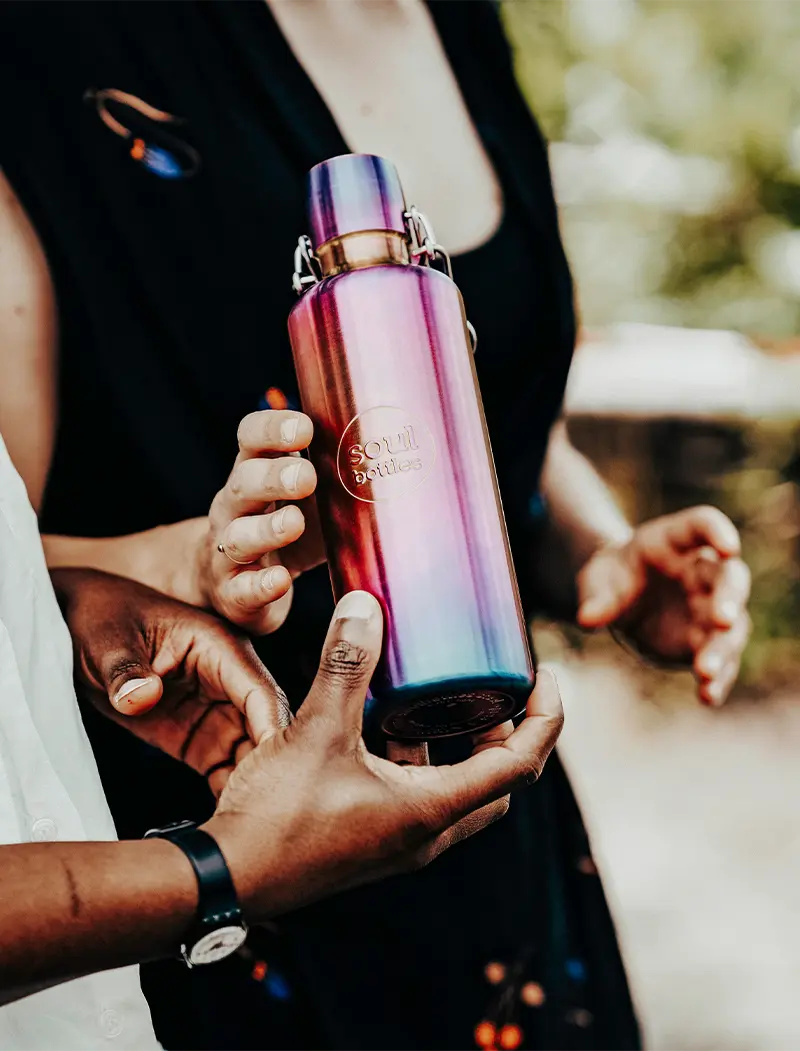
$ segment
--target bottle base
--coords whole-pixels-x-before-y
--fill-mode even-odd
[[[409,741],[422,741],[437,738],[450,737],[487,730],[512,718],[524,711],[525,701],[505,693],[488,690],[472,691],[420,698],[390,712],[382,721],[382,729],[389,737]]]

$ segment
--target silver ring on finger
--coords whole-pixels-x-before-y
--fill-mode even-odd
[[[219,542],[217,545],[217,551],[224,555],[233,563],[240,566],[251,565],[258,559],[239,560],[233,557],[226,549],[223,543]]]

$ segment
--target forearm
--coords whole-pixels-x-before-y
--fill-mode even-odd
[[[83,975],[175,953],[197,909],[197,884],[191,865],[180,849],[162,839],[137,842],[20,844],[0,847],[0,1004]]]
[[[600,546],[628,542],[633,531],[615,502],[610,490],[589,461],[571,445],[563,423],[558,423],[552,434],[542,473],[542,491],[553,526],[563,538],[573,572],[577,572],[593,552]]]
[[[96,538],[44,535],[42,539],[47,562],[50,569],[72,567],[92,568],[137,581],[180,600],[198,606],[206,605],[206,596],[200,592],[196,562],[201,541],[208,527],[206,518],[197,518],[120,537]]]
[[[591,555],[602,545],[627,543],[632,533],[631,527],[616,504],[608,487],[588,460],[570,444],[564,423],[558,423],[552,432],[541,478],[541,492],[547,508],[547,519],[540,530],[532,562],[535,586],[544,608],[570,620],[576,612],[575,581],[578,573]]]

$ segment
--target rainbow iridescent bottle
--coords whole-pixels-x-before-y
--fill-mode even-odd
[[[415,209],[407,209],[395,166],[380,157],[348,154],[317,165],[309,174],[310,238],[300,238],[295,260],[295,287],[301,296],[288,321],[303,407],[316,426],[310,454],[318,473],[318,499],[335,597],[360,588],[378,597],[385,615],[384,651],[371,685],[371,711],[389,736],[416,741],[481,731],[522,712],[535,678],[473,360],[471,337],[460,293],[450,276],[447,256],[434,240],[427,222]]]

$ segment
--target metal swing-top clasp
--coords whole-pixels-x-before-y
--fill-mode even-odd
[[[450,256],[446,249],[437,242],[430,222],[415,206],[411,206],[404,214],[408,236],[410,261],[433,267],[436,262],[442,263],[444,272],[452,280],[453,274]],[[473,355],[476,351],[477,345],[477,334],[473,325],[467,320],[466,324],[470,337]]]
[[[453,275],[450,257],[446,250],[437,242],[431,225],[425,216],[415,206],[411,206],[404,215],[408,235],[409,253],[412,261],[425,265],[432,266],[437,262],[441,262],[445,273],[452,279]]]
[[[452,280],[453,276],[451,260],[445,248],[437,242],[431,225],[424,215],[416,207],[412,206],[404,213],[409,260],[413,263],[440,269]],[[294,290],[299,296],[322,279],[322,270],[311,241],[306,234],[299,238],[294,257],[294,271],[292,283]],[[477,346],[477,335],[471,323],[467,320],[467,326],[474,354]]]
[[[313,250],[312,242],[307,235],[302,235],[299,239],[294,255],[294,271],[292,283],[294,291],[301,296],[306,289],[321,281],[321,270]]]

